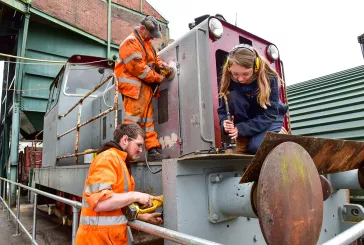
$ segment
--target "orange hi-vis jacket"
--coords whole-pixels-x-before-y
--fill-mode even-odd
[[[99,212],[93,211],[98,202],[105,200],[111,197],[113,193],[125,193],[130,191],[134,191],[134,178],[129,173],[125,161],[127,154],[115,148],[111,148],[97,155],[90,165],[89,172],[85,182],[85,188],[84,188],[80,223],[76,237],[75,245],[109,245],[113,244],[124,245],[128,245],[127,228],[127,219],[120,209],[112,211]]]
[[[139,98],[142,82],[149,83],[160,83],[165,78],[150,68],[156,65],[158,66],[162,61],[154,50],[151,41],[146,41],[139,35],[137,27],[122,43],[119,50],[119,58],[116,63],[115,68],[115,74],[118,78],[118,89],[120,93],[128,97],[135,99]],[[143,46],[141,42],[145,45]]]

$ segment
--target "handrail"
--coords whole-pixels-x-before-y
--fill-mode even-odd
[[[196,31],[195,35],[196,35],[195,41],[196,43],[196,57],[197,75],[198,95],[198,101],[199,105],[198,106],[199,110],[200,130],[200,136],[202,140],[213,145],[214,142],[213,139],[206,138],[204,134],[203,125],[204,125],[202,121],[203,119],[202,99],[201,74],[200,67],[199,47],[199,43],[198,32],[201,31],[205,33],[206,33],[206,30],[201,28],[197,28]]]
[[[165,228],[147,223],[141,221],[135,220],[134,221],[130,221],[129,220],[128,225],[133,228],[168,240],[179,244],[183,244],[190,245],[190,244],[197,245],[221,245],[221,244],[210,241],[192,236],[182,233]]]
[[[348,229],[341,233],[336,236],[330,240],[322,244],[323,245],[346,245],[350,244],[358,239],[362,236],[364,235],[364,221],[362,221]]]
[[[97,119],[115,110],[115,128],[117,127],[118,117],[118,92],[117,79],[116,75],[112,72],[107,78],[97,85],[90,91],[85,95],[63,115],[59,115],[59,118],[65,117],[73,110],[78,106],[79,106],[77,121],[77,125],[69,130],[57,136],[58,141],[62,137],[76,130],[76,134],[75,149],[74,154],[72,154],[61,156],[57,156],[57,160],[72,157],[76,157],[76,164],[78,164],[78,160],[80,155],[84,155],[90,152],[86,151],[80,153],[78,152],[79,148],[79,140],[80,128]],[[105,111],[97,115],[82,123],[81,122],[81,117],[82,111],[83,101],[93,93],[104,84],[112,78],[114,79],[114,103],[113,107],[109,108]]]
[[[72,245],[76,244],[75,243],[75,239],[78,227],[78,215],[79,211],[82,207],[82,204],[80,202],[74,201],[61,197],[12,181],[4,178],[0,178],[0,187],[3,181],[3,197],[0,196],[0,200],[2,201],[4,206],[8,209],[8,222],[11,214],[16,220],[16,234],[14,235],[19,235],[19,226],[23,229],[25,233],[31,240],[32,244],[37,245],[36,238],[36,209],[37,205],[38,195],[42,195],[52,199],[69,205],[73,207],[72,230]],[[128,222],[128,226],[141,231],[151,234],[167,240],[181,244],[208,245],[221,245],[221,244],[210,241],[186,234],[155,225],[136,220]],[[21,187],[35,193],[34,194],[33,223],[32,233],[31,235],[21,222],[19,218],[20,216],[20,197]],[[16,216],[11,210],[10,205],[10,190],[8,193],[8,204],[5,203],[5,183],[8,182],[10,187],[11,184],[18,186],[17,205],[17,212]]]
[[[75,239],[78,226],[78,217],[79,209],[81,209],[82,205],[81,203],[64,198],[33,188],[24,185],[4,178],[0,178],[0,184],[3,180],[3,197],[0,196],[0,200],[2,201],[4,206],[8,209],[8,222],[11,214],[16,220],[16,234],[14,235],[19,235],[19,225],[25,233],[31,240],[32,244],[39,245],[36,241],[36,209],[37,205],[38,195],[42,195],[52,199],[69,205],[73,208],[72,231],[72,245],[76,244],[75,243]],[[35,193],[34,194],[33,223],[32,234],[29,233],[20,220],[20,199],[21,187]],[[12,212],[10,204],[11,202],[10,197],[11,199],[10,191],[8,191],[8,204],[6,204],[5,199],[5,190],[6,182],[10,183],[9,184],[9,190],[11,184],[18,186],[17,204],[16,205],[17,209],[17,213],[16,215]]]

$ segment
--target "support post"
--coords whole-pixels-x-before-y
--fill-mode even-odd
[[[10,180],[16,182],[17,180],[18,153],[19,138],[20,126],[20,113],[21,109],[20,105],[21,99],[21,93],[20,91],[22,87],[23,69],[24,65],[20,62],[18,69],[17,75],[14,88],[15,87],[13,103],[12,128],[11,146],[10,161]],[[29,12],[25,14],[23,30],[20,56],[23,57],[25,56],[25,52],[29,25],[29,20],[30,16]],[[16,187],[12,184],[10,190],[11,200],[13,200],[12,207],[15,203]]]
[[[76,244],[75,243],[75,240],[78,227],[78,219],[79,209],[75,207],[72,207],[73,211],[72,229],[72,245]]]
[[[5,221],[10,221],[11,220],[10,217],[11,217],[10,214],[10,209],[11,205],[10,207],[11,199],[10,190],[12,185],[10,182],[9,184],[8,199],[8,211],[7,220]]]
[[[16,234],[15,232],[14,236],[18,236],[20,235],[19,230],[19,222],[17,221],[20,221],[20,199],[21,187],[19,186],[18,185],[17,201],[17,215],[16,230]]]
[[[112,58],[110,57],[111,53],[110,54],[111,48],[111,17],[112,19],[111,12],[111,0],[108,0],[108,12],[107,19],[108,17],[107,34],[107,57],[108,59]]]
[[[34,193],[34,200],[33,215],[33,221],[32,236],[32,241],[33,243],[36,239],[36,216],[37,204],[38,194],[36,193]]]

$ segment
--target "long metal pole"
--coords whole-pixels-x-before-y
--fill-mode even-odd
[[[15,232],[14,236],[18,236],[20,235],[19,230],[19,222],[18,222],[20,219],[20,201],[21,187],[19,186],[18,185],[17,201],[17,218],[16,216],[17,221],[16,226],[16,234]]]
[[[14,95],[13,102],[12,128],[11,141],[10,168],[10,180],[16,181],[17,177],[18,155],[19,136],[20,130],[20,114],[21,108],[20,104],[21,100],[21,93],[23,74],[23,69],[24,65],[20,63],[19,65],[18,74],[17,78],[16,78]],[[26,47],[28,30],[29,26],[29,22],[30,14],[26,13],[25,15],[21,47],[20,56],[23,57],[25,56],[25,51]],[[16,186],[13,186],[13,188],[10,188],[10,193],[15,203],[15,190]]]
[[[82,109],[83,104],[82,101],[79,105],[78,117],[77,121],[76,134],[75,151],[75,154],[77,154],[79,149],[79,138],[80,128],[79,126],[81,121]],[[78,163],[79,158],[78,155],[76,155],[76,166]]]
[[[5,201],[6,193],[5,195],[6,191],[6,185],[7,183],[4,179],[3,184],[3,198],[2,196],[3,200],[3,211],[5,211]]]
[[[116,76],[113,72],[114,86],[114,101],[115,117],[114,128],[116,129],[118,125],[118,94],[119,96],[118,87],[118,81]]]
[[[73,211],[72,229],[72,245],[76,244],[75,243],[75,240],[78,227],[78,219],[79,209],[75,207],[72,207]]]
[[[32,236],[32,242],[36,240],[36,218],[37,204],[38,194],[36,193],[34,193],[34,200],[33,215],[33,221]]]
[[[107,28],[107,57],[108,59],[112,58],[110,57],[111,53],[110,50],[111,52],[111,18],[112,20],[111,13],[111,1],[113,0],[108,0],[108,8],[107,17],[108,21]]]
[[[128,222],[128,225],[133,228],[139,230],[149,233],[149,234],[157,236],[179,244],[183,244],[206,245],[221,245],[221,244],[213,242],[185,234],[154,225],[136,220]]]
[[[11,189],[11,185],[9,182],[8,195],[8,213],[7,220],[5,221],[10,221],[10,216],[11,202],[11,195],[10,191]]]
[[[201,28],[197,28],[195,33],[196,51],[196,57],[197,75],[198,93],[199,107],[199,111],[200,129],[200,133],[201,139],[205,142],[210,143],[212,146],[214,143],[213,139],[206,138],[204,134],[203,117],[203,113],[202,104],[203,106],[202,99],[202,91],[201,80],[200,61],[200,57],[199,42],[199,38],[198,36],[200,31],[206,34],[206,30]]]
[[[359,238],[364,235],[364,221],[362,221],[357,224],[353,226],[345,231],[336,236],[330,240],[322,244],[323,245],[345,245],[350,244],[355,241]]]
[[[74,201],[58,196],[42,191],[25,185],[18,183],[2,178],[0,178],[1,180],[5,180],[6,181],[10,184],[13,184],[21,186],[21,188],[23,188],[32,191],[36,194],[38,194],[52,199],[69,205],[72,206],[74,206],[80,209],[82,208],[82,203]]]

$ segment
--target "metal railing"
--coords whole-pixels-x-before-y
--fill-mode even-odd
[[[336,236],[330,240],[322,244],[323,245],[346,245],[350,244],[355,241],[356,241],[361,237],[364,235],[364,221],[362,221],[348,229],[341,233]]]
[[[80,208],[81,210],[82,205],[81,203],[64,198],[55,195],[36,189],[5,179],[0,177],[0,184],[3,183],[3,195],[0,199],[3,203],[3,211],[5,211],[4,207],[6,207],[8,211],[7,221],[10,221],[11,214],[16,220],[16,229],[15,236],[20,236],[19,229],[19,225],[25,233],[31,240],[32,244],[39,245],[36,241],[36,212],[37,208],[38,194],[66,204],[71,205],[73,210],[72,229],[72,244],[75,244],[75,239],[78,226],[78,215]],[[29,191],[34,192],[33,213],[33,221],[32,231],[31,235],[28,231],[20,221],[20,204],[21,188],[27,189]],[[17,190],[18,190],[17,196],[16,207],[16,216],[11,209],[11,196],[10,190],[11,185],[18,186]],[[9,183],[8,194],[7,199],[8,197],[8,205],[5,200],[6,192],[6,184]]]
[[[36,215],[38,195],[41,195],[72,206],[73,213],[72,222],[72,245],[75,245],[75,239],[78,227],[78,218],[79,211],[82,207],[81,202],[74,201],[61,197],[30,187],[0,177],[0,188],[3,183],[3,195],[0,199],[3,204],[3,212],[7,207],[8,213],[7,221],[11,221],[10,217],[13,216],[16,220],[16,229],[15,236],[19,236],[19,225],[31,240],[32,244],[37,245],[36,238]],[[221,245],[221,244],[189,235],[151,224],[136,220],[128,222],[128,225],[134,229],[146,232],[147,233],[179,244],[210,245]],[[32,233],[30,234],[20,220],[20,199],[21,187],[30,191],[30,192],[34,192],[33,215],[33,222]],[[11,199],[10,191],[8,193],[8,205],[5,200],[6,193],[6,183],[9,183],[9,190],[10,190],[10,185],[14,185],[18,186],[18,192],[16,206],[16,214],[14,214],[10,207]]]
[[[76,127],[72,128],[69,130],[57,136],[58,141],[62,137],[76,130],[75,153],[73,154],[62,156],[57,156],[57,160],[72,157],[76,157],[76,164],[78,164],[78,160],[79,156],[87,154],[96,152],[98,150],[89,150],[84,152],[78,153],[79,145],[79,138],[80,128],[97,119],[115,110],[115,128],[117,127],[118,117],[118,95],[117,78],[114,73],[109,75],[105,80],[98,84],[95,88],[90,91],[83,97],[73,106],[69,110],[69,111],[62,115],[59,115],[59,118],[65,117],[79,105],[79,108]],[[93,93],[99,88],[112,78],[114,79],[114,106],[90,119],[82,123],[81,122],[82,107],[83,101]]]

